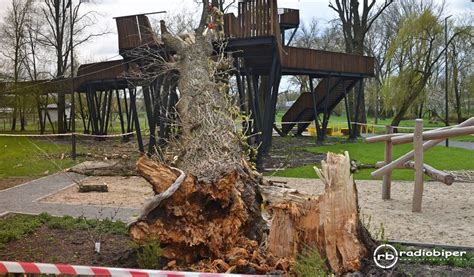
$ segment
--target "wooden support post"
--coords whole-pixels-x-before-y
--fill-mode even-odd
[[[315,116],[315,120],[314,118],[315,123],[316,133],[316,141],[319,141],[321,136],[321,129],[318,120],[318,112],[316,100],[316,93],[314,89],[313,78],[310,76],[308,76],[309,80],[310,92],[312,96],[313,104],[313,109]]]
[[[121,103],[119,90],[117,89],[115,92],[117,100],[117,104],[118,110],[119,119],[121,127],[121,131],[123,135],[125,133],[125,129],[124,120],[123,116]],[[126,139],[126,137],[124,135],[122,138],[122,141],[125,141]]]
[[[127,121],[127,132],[131,132],[132,131],[131,122],[132,122],[131,117],[131,109],[130,111],[129,106],[127,98],[127,90],[125,89],[123,90],[124,96],[124,100],[125,110]],[[130,90],[128,90],[129,96],[130,94]]]
[[[79,92],[78,94],[78,99],[80,111],[81,116],[83,124],[84,132],[84,133],[88,133],[88,127],[85,120],[84,106],[83,106],[81,94]]]
[[[134,120],[135,124],[136,135],[139,148],[140,153],[144,153],[144,147],[143,143],[142,138],[139,121],[138,112],[136,106],[136,93],[135,89],[129,89],[130,95],[130,107],[132,112],[132,116]]]
[[[263,121],[261,111],[261,105],[264,105],[263,104],[260,100],[260,92],[259,94],[260,89],[259,85],[260,79],[261,79],[259,75],[251,75],[251,79],[250,79],[252,83],[251,90],[252,88],[253,99],[252,97],[254,108],[254,123],[255,121],[254,130],[254,134],[261,132],[259,133],[261,133],[263,129]],[[258,144],[260,143],[262,139],[262,135],[261,134],[256,136],[257,145]]]
[[[109,91],[108,92],[108,97],[107,110],[105,122],[105,134],[109,133],[108,132],[109,123],[113,122],[110,119],[112,107],[112,105],[113,91],[111,90]]]
[[[273,55],[272,66],[269,73],[270,74],[267,87],[267,91],[265,93],[265,105],[263,123],[263,133],[262,135],[263,139],[262,146],[259,150],[263,154],[268,152],[271,145],[273,125],[275,115],[274,113],[277,100],[278,93],[279,75],[279,67],[276,49],[275,46],[273,50]]]
[[[386,199],[387,200],[391,198],[391,179],[392,171],[388,172],[383,176],[382,195],[382,199]],[[386,164],[389,164],[392,160],[392,150],[393,146],[391,141],[387,140],[385,143],[385,149],[384,160]],[[393,127],[391,126],[386,126],[386,134],[390,134],[393,133]]]
[[[320,140],[324,140],[326,137],[328,121],[329,116],[328,113],[329,112],[328,107],[328,99],[330,94],[331,88],[330,90],[331,78],[333,77],[329,76],[327,79],[327,83],[325,96],[324,101],[324,110],[322,126],[322,139]]]
[[[168,76],[167,74],[163,79],[163,94],[160,96],[161,98],[160,113],[161,118],[160,120],[159,141],[159,145],[161,145],[165,143],[165,139],[168,138],[168,129],[170,124],[170,120],[169,116],[170,112],[169,104],[170,94],[170,83],[172,79],[172,78],[169,73]]]
[[[153,108],[152,108],[150,87],[146,86],[147,87],[143,87],[143,94],[145,106],[146,114],[149,124],[150,135],[149,140],[147,155],[151,156],[153,150],[156,144],[155,131],[155,123],[153,113]]]
[[[361,91],[363,87],[363,80],[362,77],[359,81],[359,89],[357,92],[357,98],[355,110],[355,119],[354,117],[355,122],[351,130],[351,139],[355,139],[360,133],[360,129],[359,125],[357,125],[359,118],[359,108],[362,101],[362,93]]]
[[[98,117],[97,113],[98,113],[96,102],[96,93],[91,86],[87,86],[87,93],[89,101],[89,107],[91,119],[92,126],[92,134],[96,135],[99,134],[99,130],[98,121],[97,117]]]
[[[348,103],[347,94],[347,88],[345,84],[345,80],[343,78],[342,84],[343,82],[344,92],[344,101],[346,113],[346,117],[348,126],[349,134],[350,136],[352,129],[350,128],[352,128],[350,120],[350,111]]]
[[[100,134],[103,135],[105,134],[105,120],[107,108],[107,98],[108,96],[107,91],[104,91],[100,93],[100,104],[98,105],[101,105],[100,114],[101,114],[100,119]]]
[[[412,212],[421,212],[423,189],[423,140],[422,136],[423,130],[423,120],[417,118],[415,128],[414,139],[413,143],[415,156],[415,179],[413,199],[412,206]]]
[[[245,96],[245,91],[243,83],[241,74],[240,73],[240,63],[238,59],[238,57],[235,61],[236,74],[237,90],[238,88],[239,97],[239,101],[240,113],[247,116],[248,115],[246,107]],[[242,121],[242,127],[245,134],[246,135],[248,136],[247,132],[248,130],[248,126],[246,121]]]
[[[156,126],[159,126],[160,131],[163,125],[162,108],[161,89],[164,78],[164,76],[160,76],[154,83],[154,88],[153,92],[154,96],[153,107],[153,115],[155,123],[153,127],[153,133],[155,134],[156,130]],[[164,140],[160,135],[157,141],[157,146],[162,146],[165,142]]]

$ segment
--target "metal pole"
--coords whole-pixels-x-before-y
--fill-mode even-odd
[[[72,0],[69,0],[70,16],[70,33],[71,61],[71,97],[72,95],[71,104],[71,112],[72,120],[71,124],[72,134],[71,140],[72,138],[72,159],[76,161],[76,139],[75,130],[76,132],[75,123],[75,104],[74,83],[74,66],[73,47],[74,49],[73,40],[73,9]]]
[[[451,16],[452,15],[445,17],[445,125],[449,127],[449,119],[448,100],[448,37],[447,21]],[[449,141],[447,138],[445,141],[445,146],[449,148]]]

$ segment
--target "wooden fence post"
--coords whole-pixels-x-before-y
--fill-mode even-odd
[[[415,128],[413,144],[414,146],[415,172],[414,195],[413,193],[412,212],[421,212],[422,201],[423,191],[423,119],[417,119]]]
[[[391,197],[391,177],[392,173],[390,170],[389,172],[383,176],[382,195],[382,199],[390,199]],[[387,140],[385,143],[385,151],[384,158],[385,164],[389,164],[392,160],[392,148],[393,146],[391,140]],[[387,125],[386,128],[386,134],[392,134],[393,132],[393,127]]]

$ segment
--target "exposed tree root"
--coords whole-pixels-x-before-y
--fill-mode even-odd
[[[243,170],[239,171],[235,170],[223,176],[216,182],[203,182],[191,175],[186,176],[177,190],[167,198],[162,199],[158,206],[154,205],[148,205],[145,212],[140,219],[130,226],[130,233],[133,240],[142,243],[155,239],[160,241],[163,249],[163,255],[167,260],[176,260],[176,266],[214,272],[236,271],[265,273],[273,270],[276,261],[261,254],[260,245],[263,240],[266,225],[261,216],[260,209],[262,198],[258,190],[258,179],[250,175]],[[182,174],[177,170],[162,164],[158,164],[146,157],[142,157],[137,164],[138,172],[151,183],[155,192],[159,196],[170,188]]]
[[[184,176],[182,171],[157,163],[146,157],[142,157],[137,164],[138,172],[151,183],[159,201],[147,206],[141,218],[130,226],[130,233],[133,240],[139,243],[145,243],[151,240],[159,240],[163,249],[163,256],[169,261],[167,269],[182,269],[211,272],[258,273],[290,272],[298,253],[305,247],[315,247],[326,260],[328,268],[339,275],[347,272],[360,271],[364,260],[369,256],[375,245],[369,234],[359,221],[356,187],[350,174],[349,157],[330,153],[321,170],[316,170],[326,186],[325,193],[317,197],[309,197],[281,186],[271,186],[249,170],[244,161],[241,170],[235,170],[228,173],[215,182],[204,182],[191,175]],[[269,203],[269,210],[273,217],[268,235],[268,225],[263,219],[260,209],[262,202]]]

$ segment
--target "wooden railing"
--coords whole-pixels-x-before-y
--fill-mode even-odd
[[[412,212],[421,212],[423,189],[423,174],[426,174],[432,178],[445,184],[450,185],[454,182],[454,178],[451,174],[437,170],[430,166],[423,163],[424,156],[424,152],[430,148],[437,145],[446,139],[457,136],[474,134],[474,116],[458,125],[436,129],[431,131],[423,132],[423,119],[417,119],[414,134],[392,134],[393,126],[387,126],[387,131],[385,135],[366,138],[366,142],[372,143],[377,142],[385,142],[385,161],[376,163],[376,167],[381,167],[370,174],[374,177],[378,177],[383,176],[382,193],[382,199],[390,199],[391,181],[391,174],[394,169],[401,168],[411,168],[415,170],[415,180],[412,207]],[[413,143],[414,149],[392,162],[392,147],[396,144],[403,144],[405,143]],[[410,161],[414,158],[414,162]]]
[[[298,26],[300,22],[300,17],[299,10],[295,9],[281,8],[282,9],[278,9],[279,13],[279,24],[283,26],[294,27],[294,26]]]
[[[360,74],[372,76],[374,75],[374,58],[370,57],[342,53],[311,49],[292,47],[283,47],[282,61],[283,67],[290,68],[295,68],[333,72],[342,72]]]
[[[261,36],[273,36],[280,37],[279,19],[277,11],[277,0],[245,0],[238,3],[238,17],[236,17],[232,14],[224,14],[224,29],[226,36],[236,38],[245,38]]]

